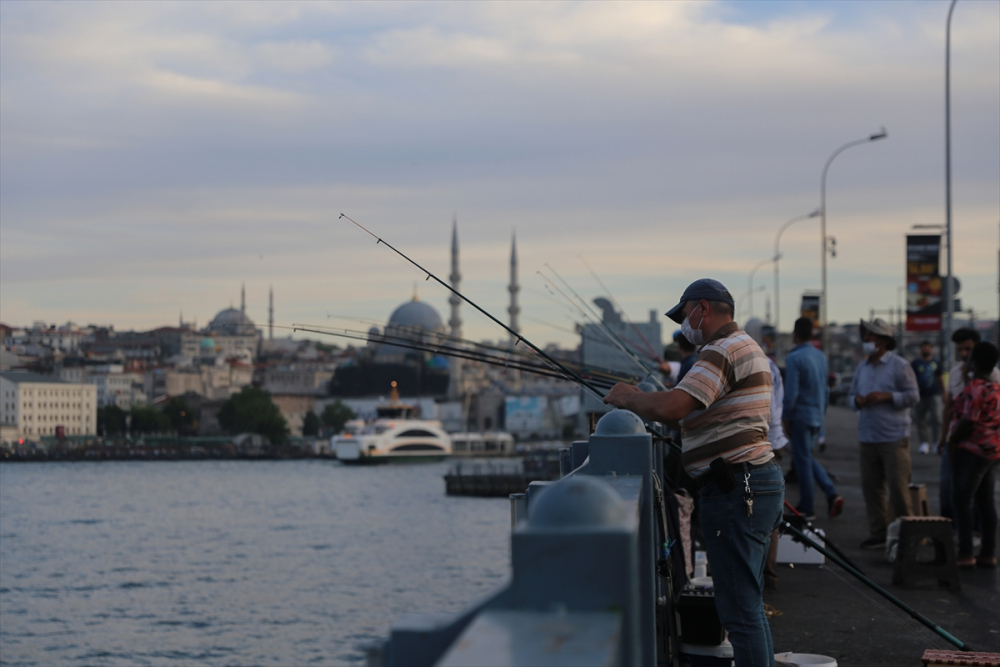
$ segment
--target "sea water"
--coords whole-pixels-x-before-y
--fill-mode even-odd
[[[119,462],[0,464],[0,665],[330,665],[363,663],[363,644],[385,637],[392,622],[407,612],[456,612],[499,585],[509,570],[509,501],[445,496],[443,478],[447,463],[352,468],[324,460],[290,461]]]

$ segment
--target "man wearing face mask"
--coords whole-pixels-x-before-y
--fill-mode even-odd
[[[911,424],[910,410],[920,399],[919,389],[912,366],[893,352],[896,346],[891,327],[879,318],[869,322],[861,321],[860,329],[866,358],[856,368],[847,403],[859,413],[858,430],[862,486],[869,526],[869,537],[861,543],[861,548],[870,549],[884,548],[887,525],[886,485],[889,489],[889,500],[897,517],[908,516],[912,514],[908,488],[911,470],[909,439]]]
[[[772,377],[769,362],[759,345],[733,321],[734,302],[730,293],[717,280],[701,279],[688,286],[678,304],[665,314],[682,325],[683,336],[693,344],[703,346],[693,366],[673,391],[645,393],[633,386],[619,383],[611,389],[604,402],[633,412],[648,420],[680,425],[682,433],[682,464],[699,489],[701,525],[713,578],[717,611],[732,643],[736,665],[774,665],[774,651],[763,605],[764,567],[772,531],[780,522],[784,491],[783,475],[775,462],[769,439],[770,408]]]

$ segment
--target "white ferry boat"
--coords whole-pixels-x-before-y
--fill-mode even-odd
[[[376,407],[376,420],[370,422],[352,421],[347,424],[343,433],[331,439],[331,449],[336,453],[337,459],[346,464],[377,464],[395,462],[422,462],[443,460],[452,454],[451,437],[442,429],[440,421],[419,419],[419,407],[400,402],[396,382],[393,382],[390,403]]]

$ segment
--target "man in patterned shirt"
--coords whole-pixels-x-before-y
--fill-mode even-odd
[[[780,523],[784,491],[783,475],[776,465],[768,437],[772,383],[769,361],[757,343],[733,321],[734,303],[731,295],[720,282],[704,278],[689,285],[678,303],[666,315],[682,325],[682,332],[691,343],[703,346],[693,366],[673,391],[644,393],[632,385],[616,384],[604,402],[633,412],[646,419],[681,426],[683,443],[682,464],[699,486],[701,523],[714,584],[716,608],[733,646],[736,665],[774,665],[774,651],[763,605],[764,567],[772,531]]]

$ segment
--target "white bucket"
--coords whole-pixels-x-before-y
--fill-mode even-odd
[[[775,655],[775,660],[778,665],[786,665],[790,667],[838,667],[837,660],[831,657],[815,654],[811,654],[787,652]]]

